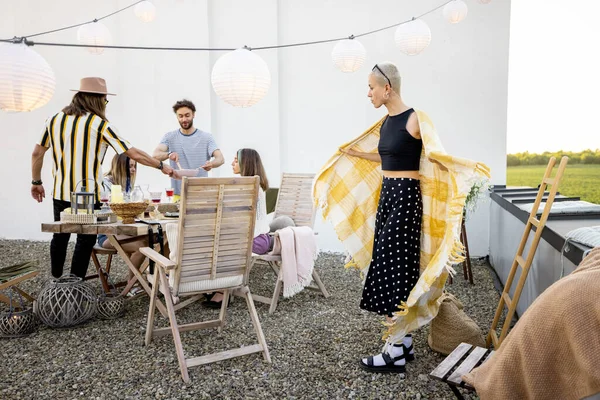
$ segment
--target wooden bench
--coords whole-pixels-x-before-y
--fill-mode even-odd
[[[434,378],[441,381],[447,383],[452,391],[458,399],[464,399],[458,388],[462,388],[468,391],[476,391],[473,387],[462,380],[462,376],[468,373],[488,360],[495,351],[465,343],[461,343],[458,347],[441,362],[429,375]]]

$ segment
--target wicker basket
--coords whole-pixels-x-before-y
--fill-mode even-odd
[[[34,303],[34,312],[45,325],[52,327],[69,327],[86,321],[95,315],[96,311],[96,295],[93,289],[79,277],[73,276],[67,276],[56,279],[52,278],[48,280],[40,292],[37,299]]]
[[[124,297],[119,293],[112,292],[98,296],[97,301],[97,312],[99,317],[103,319],[112,319],[117,318],[123,315],[125,311],[125,307],[126,303]]]
[[[0,314],[0,337],[7,338],[22,337],[31,334],[37,326],[37,319],[31,306],[23,311],[11,311]]]
[[[131,224],[135,222],[135,217],[144,212],[148,206],[147,202],[132,202],[128,203],[110,203],[111,210],[118,216],[122,218],[123,224]]]
[[[64,223],[75,224],[96,224],[113,223],[117,221],[117,216],[113,213],[99,213],[97,212],[93,214],[73,214],[66,212],[60,212],[60,222]]]

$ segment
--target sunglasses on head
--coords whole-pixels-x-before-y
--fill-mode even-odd
[[[376,69],[381,73],[388,82],[391,88],[392,87],[390,79],[389,79],[383,71],[379,68],[377,64],[376,63],[372,70],[373,72]]]

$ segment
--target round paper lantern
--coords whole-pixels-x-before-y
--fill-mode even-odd
[[[143,1],[139,3],[134,7],[134,12],[137,18],[144,22],[151,22],[155,19],[156,15],[156,7],[149,1]]]
[[[401,52],[407,55],[416,55],[423,51],[430,43],[431,39],[431,33],[430,29],[426,23],[420,19],[415,19],[411,21],[398,26],[395,33],[395,42],[399,47]]]
[[[100,22],[95,22],[83,25],[78,29],[77,36],[78,42],[85,45],[94,45],[99,46],[106,45],[110,45],[112,41],[112,35],[106,26]],[[104,48],[100,47],[91,47],[86,49],[92,54],[99,55],[104,52]]]
[[[236,107],[249,107],[259,102],[267,93],[269,89],[271,81],[270,73],[267,65],[263,59],[253,52],[245,48],[241,48],[225,54],[218,59],[213,68],[211,76],[211,81],[213,88],[218,96],[224,101]]]
[[[455,24],[460,22],[466,18],[468,12],[468,8],[465,2],[461,0],[454,0],[444,6],[443,13],[444,17],[451,23]]]
[[[332,59],[335,66],[341,71],[347,73],[355,72],[361,67],[365,60],[366,56],[366,48],[357,40],[353,38],[339,41],[334,47],[332,51]]]
[[[481,4],[488,4],[492,1],[490,0],[476,0]]]
[[[31,111],[43,106],[52,98],[55,88],[55,77],[52,69],[42,56],[24,44],[1,43],[0,48],[0,109],[13,112]]]

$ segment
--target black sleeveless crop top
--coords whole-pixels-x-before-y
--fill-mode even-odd
[[[383,123],[380,129],[380,138],[378,146],[378,151],[380,155],[383,170],[394,171],[418,171],[420,166],[420,158],[422,150],[422,140],[414,138],[406,129],[407,121],[414,110],[411,108],[402,113],[394,116],[388,116]]]

